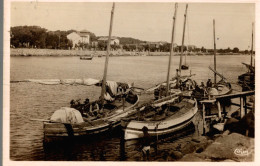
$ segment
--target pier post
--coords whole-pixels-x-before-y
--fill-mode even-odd
[[[245,115],[244,112],[244,101],[243,97],[240,97],[240,118],[241,118]]]
[[[202,106],[203,106],[202,112],[203,114],[202,113],[203,117],[203,134],[204,136],[206,131],[206,127],[205,114],[205,105],[204,102]]]
[[[243,105],[245,109],[245,111],[244,111],[246,115],[247,113],[247,101],[246,96],[242,97],[244,98],[244,102]]]
[[[218,113],[218,117],[221,118],[222,114],[221,106],[219,101],[217,101]]]

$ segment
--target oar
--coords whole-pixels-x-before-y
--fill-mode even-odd
[[[66,123],[54,121],[45,119],[29,119],[32,121],[39,121],[44,122],[55,123],[68,124],[72,124],[70,123]],[[87,122],[93,126],[94,126],[89,120],[85,119],[83,120],[86,122]]]
[[[43,119],[29,119],[32,121],[36,121],[47,122],[51,122],[51,120]]]
[[[31,119],[29,120],[36,121],[46,122],[55,123],[65,124],[69,124],[71,123],[66,123],[55,121],[44,119]]]

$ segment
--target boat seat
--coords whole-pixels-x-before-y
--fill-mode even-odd
[[[117,109],[119,107],[115,105],[111,103],[112,104],[104,104],[104,109],[111,110]]]

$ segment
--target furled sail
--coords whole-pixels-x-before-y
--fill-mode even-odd
[[[86,78],[88,79],[28,79],[17,81],[10,81],[10,83],[28,82],[39,83],[39,84],[50,85],[56,85],[60,84],[67,85],[84,85],[88,86],[97,85],[99,83],[101,83],[101,80],[99,80],[91,78]]]

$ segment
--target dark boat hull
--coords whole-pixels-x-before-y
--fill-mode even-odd
[[[89,57],[86,57],[82,56],[81,55],[80,60],[92,60],[93,58],[93,56]]]
[[[190,67],[186,65],[182,65],[181,68],[183,70],[188,70],[189,68]]]
[[[248,73],[245,73],[239,76],[238,79],[239,81],[238,82],[242,88],[242,91],[255,90],[255,73],[250,72],[246,72]]]
[[[69,124],[59,123],[45,122],[43,123],[44,135],[44,142],[51,142],[56,140],[60,140],[68,138],[87,136],[89,136],[103,133],[104,132],[111,130],[119,126],[120,126],[121,119],[136,113],[136,110],[132,108],[137,105],[139,101],[139,97],[137,95],[137,99],[136,102],[123,109],[122,107],[115,110],[114,109],[114,113],[105,118],[95,119],[97,120],[91,120],[76,124]]]

